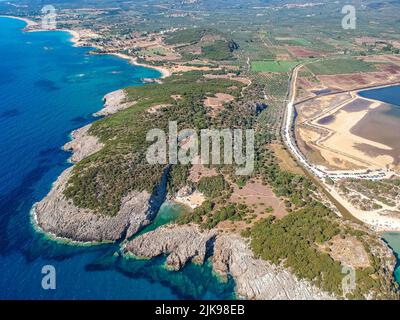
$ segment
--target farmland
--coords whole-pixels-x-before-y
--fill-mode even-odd
[[[371,72],[377,70],[373,64],[357,59],[353,58],[338,59],[334,59],[322,61],[318,61],[308,65],[308,69],[313,73],[317,75],[327,75],[344,74],[364,72]]]
[[[264,61],[253,61],[251,65],[252,67],[252,71],[255,72],[263,72],[282,73],[286,73],[291,71],[299,62],[297,61],[281,61],[271,60],[268,60]]]

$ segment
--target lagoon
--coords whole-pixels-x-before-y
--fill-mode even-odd
[[[400,86],[391,86],[382,88],[363,91],[359,93],[360,96],[366,98],[380,101],[387,104],[382,110],[378,110],[370,115],[370,119],[366,119],[377,126],[376,131],[380,131],[381,135],[375,135],[371,138],[378,139],[386,137],[381,133],[387,133],[386,142],[387,144],[389,140],[387,137],[393,137],[393,142],[389,143],[396,151],[395,157],[400,158],[399,152],[400,150],[398,143],[400,135],[400,131],[394,131],[399,130],[400,126]],[[400,284],[400,266],[399,262],[400,250],[400,233],[389,232],[382,235],[385,241],[386,241],[395,253],[398,260],[397,266],[395,272],[396,281]],[[390,127],[386,124],[391,124],[394,129],[390,131]]]

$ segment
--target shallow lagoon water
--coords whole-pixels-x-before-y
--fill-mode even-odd
[[[395,118],[400,117],[400,86],[395,86],[389,87],[363,91],[358,94],[363,97],[380,101],[384,102],[388,104],[387,108],[382,111],[386,116],[395,117]],[[399,259],[400,255],[400,233],[394,232],[388,232],[383,235],[384,240],[388,243],[395,253],[398,261],[397,266],[395,272],[395,278],[400,285],[400,263]]]
[[[0,17],[0,153],[2,161],[0,168],[0,299],[211,299],[230,299],[234,297],[234,285],[232,280],[225,284],[219,282],[213,275],[209,265],[202,267],[190,265],[181,272],[175,273],[164,269],[164,258],[141,261],[120,256],[118,245],[104,245],[79,247],[55,242],[34,230],[30,222],[30,212],[32,205],[46,195],[59,174],[69,166],[68,159],[69,155],[61,150],[61,146],[67,142],[71,131],[93,121],[92,114],[102,108],[102,97],[109,92],[131,85],[142,85],[141,78],[156,78],[161,76],[156,70],[134,66],[116,57],[87,55],[89,48],[74,48],[70,42],[70,34],[63,32],[49,32],[23,33],[24,22]],[[41,270],[44,265],[54,265],[57,272],[57,289],[48,291],[42,289],[41,284],[42,277]],[[167,222],[178,215],[177,207],[166,204],[162,208],[156,221],[156,226]]]

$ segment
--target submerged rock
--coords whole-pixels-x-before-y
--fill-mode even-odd
[[[211,251],[213,242],[216,235],[216,231],[200,232],[197,227],[189,226],[174,227],[174,226],[162,227],[138,237],[127,243],[124,249],[127,252],[139,258],[153,258],[164,254],[168,255],[166,263],[167,267],[176,271],[180,270],[189,261],[199,264],[203,264]]]

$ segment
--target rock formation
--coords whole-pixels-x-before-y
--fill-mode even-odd
[[[232,276],[236,283],[236,292],[238,296],[249,299],[277,299],[281,300],[318,299],[334,299],[331,295],[317,288],[306,281],[298,279],[286,269],[274,266],[263,260],[255,258],[248,244],[240,236],[232,234],[218,234],[214,230],[201,232],[197,226],[188,225],[182,226],[171,225],[159,228],[136,238],[126,244],[124,251],[140,258],[152,258],[163,254],[167,255],[167,266],[174,270],[179,270],[188,262],[203,263],[207,257],[212,256],[213,266],[214,271],[223,277]]]
[[[151,210],[150,201],[151,195],[145,191],[140,193],[138,192],[132,192],[127,196],[122,199],[121,208],[117,215],[113,217],[104,216],[88,209],[77,208],[72,202],[62,194],[72,173],[72,168],[69,168],[61,174],[53,186],[49,194],[34,207],[36,224],[45,232],[50,233],[58,237],[67,238],[75,241],[88,242],[114,241],[124,237],[125,232],[128,237],[134,234],[141,228],[151,221],[156,213]]]
[[[115,113],[119,111],[127,108],[134,104],[135,103],[126,102],[126,95],[124,90],[120,89],[112,92],[104,96],[104,107],[99,111],[94,114],[96,116],[107,116]]]
[[[176,271],[180,270],[189,261],[200,264],[203,264],[211,250],[211,247],[215,237],[216,231],[200,232],[197,227],[188,226],[174,227],[166,226],[145,234],[130,241],[125,247],[125,251],[139,258],[152,258],[164,254],[168,255],[166,263],[167,267]]]
[[[93,154],[100,150],[103,146],[103,144],[99,142],[98,138],[89,134],[89,130],[92,124],[90,124],[78,129],[73,131],[71,135],[73,140],[64,145],[63,149],[66,151],[70,151],[73,153],[71,157],[72,162],[76,163]]]
[[[66,170],[60,175],[47,196],[33,207],[35,224],[42,230],[55,236],[81,242],[91,242],[114,241],[134,235],[143,227],[151,222],[154,218],[165,197],[166,181],[166,172],[160,185],[154,193],[132,191],[122,199],[120,209],[117,215],[113,217],[102,215],[89,209],[79,208],[74,205],[72,200],[65,197],[63,193],[73,172],[73,167]],[[71,150],[73,154],[70,159],[74,162],[78,162],[100,150],[103,146],[95,136],[88,134],[91,124],[77,130],[72,133],[73,140],[64,146],[64,150]],[[115,112],[127,106],[119,105],[125,98],[124,90],[119,90],[106,96],[106,107],[101,111],[103,115]]]

